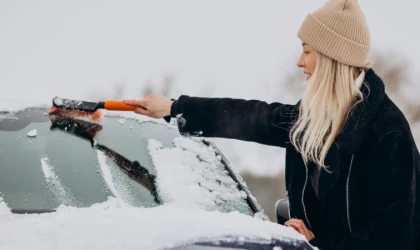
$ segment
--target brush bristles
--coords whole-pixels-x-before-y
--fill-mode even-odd
[[[103,118],[103,114],[99,109],[94,112],[86,112],[82,111],[68,110],[60,109],[54,106],[53,105],[50,109],[49,114],[54,114],[62,116],[67,117],[89,121],[99,123],[101,122]]]

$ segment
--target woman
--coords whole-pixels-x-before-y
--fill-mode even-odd
[[[367,64],[370,47],[370,36],[365,18],[356,0],[330,0],[318,10],[308,15],[299,30],[298,36],[302,41],[303,52],[297,64],[307,76],[307,89],[302,99],[295,105],[276,103],[267,104],[261,101],[224,98],[201,98],[182,95],[178,100],[171,100],[159,94],[150,95],[143,100],[132,100],[125,103],[138,106],[137,113],[157,118],[177,117],[179,130],[184,135],[231,138],[277,146],[286,147],[286,184],[291,219],[284,224],[293,228],[305,236],[310,243],[322,249],[420,249],[419,231],[420,197],[420,157],[408,124],[403,114],[385,93],[383,82]]]

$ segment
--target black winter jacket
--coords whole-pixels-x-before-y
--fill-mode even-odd
[[[308,180],[309,173],[316,166],[312,163],[305,166],[301,155],[290,142],[289,137],[290,128],[299,115],[299,102],[295,105],[288,105],[280,103],[268,103],[260,101],[225,98],[205,98],[191,97],[183,95],[171,105],[171,117],[176,117],[181,134],[191,136],[216,137],[237,139],[286,148],[286,187],[290,205],[290,215],[294,218],[302,219],[316,237],[311,243],[323,249],[420,249],[420,157],[408,123],[401,111],[387,96],[383,82],[370,68],[366,73],[365,81],[368,86],[362,85],[364,100],[353,109],[341,132],[328,153],[325,163],[330,169],[332,173],[322,170],[319,180],[319,200],[315,195]]]

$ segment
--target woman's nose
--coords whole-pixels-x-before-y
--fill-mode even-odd
[[[304,60],[302,60],[302,57],[300,57],[297,63],[297,65],[299,68],[304,67],[305,63],[304,65]]]

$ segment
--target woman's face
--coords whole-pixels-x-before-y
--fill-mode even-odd
[[[307,75],[306,80],[310,79],[315,70],[316,62],[316,54],[315,50],[308,46],[307,44],[303,43],[302,46],[302,53],[297,64],[298,67],[303,69],[303,72]]]

